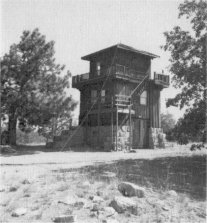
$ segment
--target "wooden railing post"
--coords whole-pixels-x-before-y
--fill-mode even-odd
[[[118,104],[116,107],[116,152],[118,149]]]
[[[113,97],[112,95],[111,102],[111,130],[112,134],[111,132],[112,142],[112,148],[114,144],[114,139],[113,134],[114,136],[113,131]],[[114,148],[113,147],[113,149],[114,149]]]
[[[130,127],[129,132],[129,140],[130,140],[129,142],[130,146],[129,144],[130,149],[129,147],[130,151],[132,148],[132,127],[131,112],[131,105],[132,107],[131,101],[131,97],[129,100],[129,129]]]
[[[100,146],[100,110],[101,102],[101,98],[97,100],[98,106],[98,146]]]

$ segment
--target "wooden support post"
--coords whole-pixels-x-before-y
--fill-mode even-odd
[[[205,124],[205,130],[204,135],[205,133],[204,139],[205,137],[205,143],[207,143],[207,34],[206,37],[206,77],[205,88],[204,97],[206,109],[206,113],[205,117],[206,115],[205,119],[206,117]]]
[[[118,106],[116,106],[116,150],[118,150]]]
[[[113,134],[114,136],[113,131],[113,98],[112,96],[111,103],[111,131],[112,131],[111,135],[112,139],[111,142],[112,140],[112,148],[114,145],[114,139]],[[113,147],[113,149],[114,149],[114,148]]]
[[[131,105],[132,107],[131,103],[131,99],[130,98],[129,112],[129,129],[130,127],[129,131],[129,135],[130,145],[130,151],[132,148],[132,128],[131,115]]]
[[[161,128],[161,116],[160,111],[161,113],[161,108],[160,95],[160,90],[158,93],[158,127]]]
[[[87,136],[88,132],[88,108],[87,111],[87,115],[86,122],[86,126],[85,139],[86,144],[88,144],[88,134]]]
[[[101,98],[100,101],[98,99],[98,146],[100,146],[100,106]]]

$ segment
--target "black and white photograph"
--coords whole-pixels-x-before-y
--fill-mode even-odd
[[[0,140],[0,223],[205,223],[207,219],[206,187],[207,169],[207,0],[0,0],[0,113],[1,117]]]

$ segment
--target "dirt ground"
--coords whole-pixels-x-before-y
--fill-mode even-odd
[[[1,217],[0,222],[53,222],[52,218],[57,216],[71,214],[77,217],[77,222],[109,222],[116,219],[119,222],[198,222],[206,222],[206,150],[196,151],[191,152],[188,147],[180,147],[176,146],[160,150],[139,150],[135,153],[113,152],[75,152],[69,151],[61,152],[46,150],[42,147],[34,146],[29,147],[20,147],[15,154],[1,154],[1,182],[0,203]],[[144,198],[132,198],[137,204],[138,212],[134,214],[127,212],[120,214],[116,213],[109,217],[105,215],[104,208],[110,206],[110,203],[114,196],[122,196],[117,189],[118,184],[123,181],[132,182],[145,188],[146,193]],[[25,208],[27,212],[23,215],[18,217],[13,217],[12,214],[18,208]],[[66,204],[60,201],[70,196],[70,200],[76,199],[80,203]],[[90,198],[97,195],[100,199],[98,206],[98,210],[94,210],[95,202]],[[175,191],[173,195],[168,191]]]

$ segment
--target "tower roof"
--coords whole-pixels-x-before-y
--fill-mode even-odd
[[[87,55],[82,57],[81,59],[85,60],[89,60],[89,61],[93,58],[102,53],[104,53],[117,48],[117,49],[121,49],[126,51],[133,52],[137,54],[143,55],[148,57],[152,59],[155,58],[160,57],[157,55],[153,54],[146,51],[136,49],[130,46],[128,46],[120,43],[118,44],[117,44],[107,48],[101,50]]]

